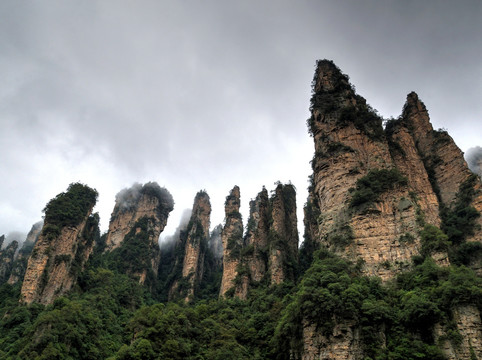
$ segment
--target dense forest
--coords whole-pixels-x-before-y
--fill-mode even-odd
[[[46,306],[35,304],[29,306],[19,303],[20,284],[12,285],[5,283],[0,287],[0,359],[225,359],[231,357],[238,359],[287,359],[301,347],[301,319],[308,319],[326,334],[330,334],[336,322],[347,321],[359,324],[366,359],[445,359],[434,340],[433,327],[438,323],[444,323],[450,331],[446,335],[456,345],[462,338],[453,322],[451,309],[458,305],[471,304],[482,310],[482,280],[470,269],[466,267],[467,257],[480,250],[476,244],[464,244],[457,233],[448,237],[441,230],[426,228],[423,235],[426,249],[434,248],[442,239],[448,247],[454,264],[448,267],[438,267],[428,255],[429,251],[413,259],[413,269],[384,284],[377,278],[362,276],[359,264],[346,261],[322,247],[313,252],[302,246],[300,250],[300,263],[309,263],[306,269],[297,268],[297,281],[271,286],[261,283],[251,290],[246,301],[235,298],[219,299],[216,292],[206,290],[219,287],[219,276],[210,276],[209,281],[203,283],[202,296],[187,304],[183,300],[167,302],[161,290],[139,285],[137,279],[124,274],[123,269],[130,260],[136,260],[137,253],[114,256],[101,252],[104,235],[95,234],[96,249],[75,288],[66,296],[59,297],[53,304]],[[72,204],[62,201],[57,197],[46,206],[47,217],[59,217],[59,221],[75,221],[75,210],[70,218],[62,215]],[[446,217],[445,229],[458,228],[468,221],[460,212]],[[95,196],[95,191],[87,191],[87,197]]]

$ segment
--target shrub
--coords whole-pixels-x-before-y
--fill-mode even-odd
[[[381,194],[387,191],[392,190],[397,186],[406,186],[408,183],[407,178],[402,175],[396,168],[391,169],[380,169],[370,170],[367,175],[357,180],[355,191],[352,192],[350,204],[351,207],[356,207],[365,204],[376,202]]]
[[[424,256],[428,256],[433,253],[439,251],[447,251],[451,243],[448,240],[448,236],[436,226],[429,224],[425,224],[424,228],[421,232],[421,254]]]
[[[45,223],[49,225],[44,227],[43,232],[44,235],[57,235],[61,228],[68,226],[75,226],[81,223],[95,204],[98,196],[97,191],[85,185],[78,183],[73,183],[68,186],[67,192],[61,193],[51,200],[47,204],[43,210],[45,214]]]

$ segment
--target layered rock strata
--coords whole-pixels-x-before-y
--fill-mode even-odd
[[[223,230],[224,259],[229,258],[223,262],[228,264],[228,271],[231,281],[231,287],[234,291],[233,295],[242,299],[246,299],[250,286],[264,282],[271,285],[279,284],[285,281],[294,281],[296,274],[296,266],[298,259],[298,234],[296,212],[296,193],[294,188],[291,184],[285,185],[279,183],[270,199],[265,188],[250,203],[250,213],[245,236],[242,240],[242,230],[236,214],[234,215],[236,227],[236,242],[233,242],[232,232],[230,228]],[[227,215],[227,223],[232,221]],[[229,207],[227,211],[232,212],[233,208]],[[225,292],[230,289],[224,288]],[[226,273],[226,266],[223,272]]]
[[[402,118],[410,131],[416,145],[417,149],[422,156],[427,171],[431,178],[432,184],[438,195],[441,205],[450,208],[454,207],[461,184],[463,184],[470,178],[472,174],[465,160],[462,152],[457,146],[448,133],[444,129],[434,130],[433,128],[426,107],[416,94],[413,92],[407,96],[407,101],[403,110]],[[476,209],[479,213],[482,211],[482,186],[479,180],[472,183],[475,193],[470,205]],[[467,241],[481,241],[482,237],[482,217],[479,216],[477,220],[478,226],[474,234],[467,237]]]
[[[14,240],[7,245],[4,249],[0,250],[0,284],[2,284],[7,281],[10,276],[14,263],[15,255],[19,244],[18,241]],[[4,240],[4,236],[0,237],[0,249]]]
[[[203,276],[204,267],[203,269],[205,253],[209,239],[209,234],[211,207],[209,196],[206,192],[200,191],[196,196],[194,201],[192,213],[187,229],[187,236],[186,240],[182,271],[182,277],[187,280],[188,286],[187,293],[184,300],[189,300],[194,294],[195,289]]]
[[[440,325],[437,325],[434,330],[436,339],[439,343],[444,354],[448,360],[469,360],[482,358],[482,323],[479,310],[474,305],[467,305],[463,306],[459,306],[453,310],[453,317],[457,330],[461,337],[461,340],[459,344],[455,344],[448,339],[447,334],[447,329]]]
[[[225,297],[230,289],[234,289],[234,295],[238,296],[243,293],[247,292],[247,282],[239,283],[235,283],[238,273],[238,267],[240,264],[241,251],[244,245],[243,238],[243,226],[242,217],[239,211],[240,207],[240,190],[238,186],[235,186],[226,198],[225,205],[225,224],[221,235],[223,247],[223,273],[220,290],[220,297]]]
[[[40,235],[43,225],[43,221],[39,221],[33,225],[20,249],[13,265],[12,270],[8,279],[8,284],[14,284],[22,280],[25,274],[27,266],[28,259],[37,240]]]
[[[269,231],[269,259],[268,263],[271,281],[270,284],[279,284],[288,280],[295,281],[295,270],[298,259],[298,235],[296,211],[296,193],[294,188],[291,184],[286,185],[278,184],[271,200],[271,216],[272,222]]]
[[[393,126],[391,141],[387,141],[382,125],[382,120],[363,98],[355,93],[346,76],[330,61],[319,61],[314,80],[314,91],[311,108],[312,114],[309,124],[315,143],[315,155],[312,162],[313,176],[308,203],[310,207],[309,236],[314,242],[320,242],[339,253],[352,258],[360,258],[365,262],[365,274],[379,276],[386,280],[405,267],[413,255],[418,254],[420,246],[419,233],[424,224],[416,219],[426,210],[424,221],[436,226],[440,224],[435,196],[423,168],[423,164],[406,129],[400,126]],[[362,188],[360,182],[367,176],[377,179],[383,176],[387,177],[386,181],[372,198],[362,196],[373,189]],[[395,150],[402,147],[401,143],[408,147],[406,152],[397,154]],[[413,176],[403,179],[411,171],[416,172]],[[357,202],[352,199],[357,195],[362,199]]]
[[[114,209],[111,216],[106,242],[106,246],[105,251],[111,251],[120,246],[125,237],[131,230],[139,219],[145,217],[149,218],[153,217],[155,220],[152,225],[155,233],[160,234],[166,225],[169,214],[173,209],[174,203],[171,195],[166,189],[162,188],[155,182],[150,182],[143,185],[135,184],[130,188],[120,191],[116,196],[116,201]]]
[[[160,262],[159,237],[166,225],[169,214],[173,209],[174,204],[172,196],[166,189],[160,187],[156,182],[150,182],[143,185],[137,184],[118,193],[116,197],[116,203],[112,214],[106,241],[105,252],[112,253],[114,257],[124,256],[131,257],[132,248],[142,249],[142,259],[123,259],[131,263],[122,268],[127,273],[138,278],[140,283],[144,284],[149,276],[153,282],[157,276]]]
[[[480,179],[474,179],[463,158],[463,154],[445,130],[433,130],[426,108],[415,93],[410,93],[400,118],[387,121],[383,129],[382,120],[363,98],[355,93],[348,80],[332,62],[324,60],[318,62],[313,84],[313,96],[311,102],[311,117],[308,122],[310,132],[314,139],[315,153],[312,163],[313,171],[305,213],[305,247],[312,251],[320,245],[326,246],[342,256],[358,263],[365,274],[388,280],[410,266],[413,255],[431,256],[439,265],[449,265],[448,249],[450,245],[453,257],[466,241],[481,241],[481,227],[482,194]],[[361,345],[356,323],[336,322],[332,336],[323,335],[305,319],[303,323],[303,359],[362,359]],[[470,304],[454,309],[453,318],[463,341],[458,348],[447,341],[446,330],[439,324],[435,330],[436,337],[443,346],[447,357],[451,359],[470,359],[480,357],[480,332],[482,328],[478,309]],[[476,270],[481,261],[474,252],[470,265]],[[469,249],[480,249],[477,244],[467,244]],[[447,232],[447,237],[439,228]]]
[[[245,245],[248,249],[245,258],[249,271],[250,280],[256,282],[262,281],[265,276],[268,269],[268,265],[267,261],[269,248],[269,236],[271,212],[269,199],[267,190],[265,188],[257,195],[255,199],[250,201],[250,213],[247,226],[247,230],[245,238]]]
[[[98,225],[98,215],[91,217],[90,215],[97,198],[97,192],[81,184],[71,184],[67,192],[60,194],[46,205],[45,221],[40,235],[33,249],[29,259],[21,290],[20,301],[28,304],[35,302],[46,304],[52,303],[55,299],[69,291],[76,282],[78,274],[82,270],[94,247],[94,239],[90,236],[92,233],[90,228]]]
[[[304,321],[303,324],[303,347],[301,356],[301,360],[312,360],[316,359],[331,360],[363,360],[362,342],[360,334],[360,330],[355,324],[342,322],[337,324],[334,328],[330,336],[322,335],[315,325]]]

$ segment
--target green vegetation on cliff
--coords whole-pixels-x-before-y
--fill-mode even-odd
[[[370,170],[367,175],[357,180],[356,187],[351,194],[350,206],[353,207],[359,206],[363,204],[369,204],[377,201],[380,195],[399,186],[407,186],[407,179],[395,168],[391,169],[380,169]]]
[[[61,228],[65,226],[74,226],[79,224],[83,220],[90,209],[95,205],[98,195],[97,191],[85,185],[78,183],[71,183],[65,193],[61,193],[47,203],[43,211],[45,212],[45,223],[57,226]]]

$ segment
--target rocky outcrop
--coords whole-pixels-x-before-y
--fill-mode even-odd
[[[192,213],[187,229],[187,235],[183,262],[182,277],[187,281],[187,287],[185,297],[186,301],[190,299],[194,294],[195,289],[203,276],[205,251],[206,251],[209,238],[209,234],[211,207],[209,196],[206,192],[202,191],[197,193],[194,201]]]
[[[307,121],[315,144],[315,155],[312,161],[313,172],[305,212],[305,249],[312,251],[321,245],[358,264],[364,274],[388,280],[411,266],[413,255],[431,256],[438,265],[450,265],[448,248],[453,259],[466,265],[469,259],[461,260],[470,251],[470,266],[476,270],[479,264],[480,246],[476,244],[465,244],[466,241],[481,241],[482,184],[469,170],[461,152],[445,130],[433,130],[426,108],[415,93],[409,93],[401,118],[388,120],[384,129],[380,118],[361,96],[357,95],[347,79],[332,62],[324,60],[318,62],[314,80],[311,107],[312,117]],[[336,323],[334,335],[323,335],[309,323],[303,323],[304,359],[361,359],[360,343],[355,324]],[[468,306],[455,309],[453,317],[464,343],[459,350],[444,342],[448,358],[474,358],[479,350],[480,329],[480,315],[475,307]],[[438,336],[442,342],[445,329],[439,326]]]
[[[294,188],[291,184],[286,185],[278,184],[271,200],[271,215],[272,223],[269,232],[269,259],[268,263],[271,280],[271,284],[279,284],[288,280],[295,280],[298,257],[298,235],[296,211],[296,192]]]
[[[360,337],[360,329],[353,324],[345,323],[340,323],[335,326],[331,334],[327,336],[320,333],[316,326],[305,321],[303,322],[303,346],[301,360],[312,360],[316,359],[331,360],[359,360],[363,359],[362,344]]]
[[[0,250],[0,281],[0,285],[7,281],[11,273],[13,266],[14,262],[14,258],[19,244],[16,240],[11,241],[4,249]],[[0,249],[4,240],[3,234],[0,238]]]
[[[271,212],[270,211],[270,204],[267,190],[264,187],[263,190],[259,193],[255,199],[250,201],[250,212],[245,239],[245,246],[247,249],[244,260],[247,264],[249,272],[250,280],[256,282],[260,282],[265,276],[268,269],[269,235]]]
[[[160,234],[166,225],[169,214],[173,209],[174,203],[171,195],[166,189],[162,188],[155,182],[150,182],[143,185],[139,184],[135,184],[130,188],[124,189],[117,194],[115,206],[111,216],[106,242],[106,246],[105,251],[111,251],[120,246],[125,237],[131,230],[136,222],[143,217],[149,218],[153,217],[156,219],[155,224],[155,232]]]
[[[482,358],[482,323],[479,310],[474,305],[466,305],[464,306],[459,306],[453,310],[453,319],[460,337],[459,342],[454,342],[451,338],[447,336],[447,329],[440,325],[440,324],[435,327],[435,335],[436,339],[440,344],[442,350],[448,360],[469,360]]]
[[[27,266],[28,259],[37,240],[40,235],[43,225],[43,221],[39,221],[33,225],[20,249],[13,265],[12,270],[8,279],[8,284],[14,284],[22,280],[25,274]]]
[[[410,131],[405,122],[392,120],[387,123],[386,130],[387,139],[394,166],[399,170],[401,174],[407,178],[410,191],[416,196],[415,200],[425,222],[440,227],[439,205],[436,194],[433,189],[427,172],[425,168],[423,160],[420,155]]]
[[[309,214],[307,237],[351,259],[360,258],[365,262],[364,270],[366,274],[389,279],[402,268],[406,267],[412,256],[418,254],[420,246],[419,232],[423,226],[421,219],[424,210],[428,211],[423,221],[436,225],[440,224],[434,195],[413,141],[404,127],[393,125],[390,136],[385,135],[382,125],[382,120],[363,98],[355,93],[346,76],[331,62],[326,60],[318,62],[314,83],[314,91],[311,108],[312,116],[309,121],[310,131],[315,141],[315,155],[312,162],[313,175],[308,202]],[[407,151],[395,151],[402,148],[402,143],[407,147]],[[376,188],[370,188],[370,182],[377,182]],[[413,171],[414,175],[406,176]],[[418,173],[426,176],[418,177]]]
[[[94,246],[94,240],[91,236],[90,228],[98,226],[98,215],[90,217],[90,215],[97,198],[97,192],[82,184],[71,184],[66,193],[62,193],[48,203],[45,209],[45,222],[39,237],[30,256],[22,286],[20,301],[29,304],[33,302],[38,302],[44,304],[50,304],[58,297],[63,295],[70,290],[75,283],[79,273],[83,268]]]
[[[296,192],[292,184],[285,185],[278,183],[273,195],[269,198],[265,187],[250,203],[250,213],[246,233],[243,240],[241,217],[239,213],[239,188],[235,187],[226,202],[226,225],[222,234],[224,254],[223,282],[221,288],[225,292],[231,288],[235,291],[233,295],[242,299],[246,299],[250,286],[262,283],[273,285],[295,280],[298,257],[298,235],[296,211]]]
[[[438,187],[438,192],[442,202],[445,204],[449,204],[454,200],[460,184],[464,182],[471,173],[464,159],[462,151],[458,148],[448,133],[444,130],[435,131],[431,125],[427,109],[416,93],[413,92],[407,95],[407,101],[404,107],[402,117],[410,130],[416,145],[419,151],[422,155],[434,181]]]
[[[462,152],[457,146],[448,133],[444,129],[434,130],[431,124],[427,109],[416,93],[412,92],[407,97],[407,101],[404,107],[402,115],[402,120],[410,131],[418,150],[422,157],[428,174],[433,187],[439,198],[441,205],[448,209],[452,208],[456,206],[457,198],[461,185],[467,182],[470,178],[472,174],[465,160]],[[471,185],[474,189],[475,193],[469,205],[473,207],[480,213],[482,210],[482,187],[480,181],[474,181]],[[478,228],[473,235],[467,237],[466,241],[480,241],[482,238],[482,216],[477,218]]]
[[[241,251],[244,245],[243,238],[243,228],[242,217],[239,211],[240,207],[240,190],[238,186],[235,186],[226,198],[225,205],[225,223],[222,234],[223,252],[223,273],[220,290],[220,297],[225,297],[232,291],[235,296],[244,297],[240,295],[247,293],[247,282],[238,277],[238,268],[241,258]]]
[[[169,214],[173,209],[174,204],[172,196],[166,189],[160,187],[156,182],[149,182],[144,185],[134,184],[131,188],[125,189],[118,193],[116,197],[116,203],[110,220],[105,249],[116,262],[126,262],[120,266],[120,270],[138,278],[140,283],[144,284],[149,276],[151,283],[157,276],[159,267],[160,255],[158,240],[161,233],[166,225]]]

